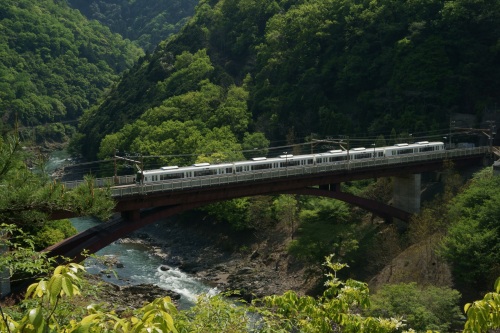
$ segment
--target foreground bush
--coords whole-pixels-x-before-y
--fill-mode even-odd
[[[336,272],[345,265],[330,262],[332,257],[328,257],[325,265],[334,272],[329,274],[324,294],[317,299],[307,296],[299,296],[290,291],[280,296],[272,296],[261,299],[246,307],[237,305],[220,295],[212,297],[202,296],[192,309],[180,312],[176,308],[169,297],[160,298],[122,318],[112,311],[105,311],[94,305],[87,306],[87,314],[81,318],[66,320],[68,315],[60,306],[62,299],[73,297],[80,294],[80,273],[84,271],[83,265],[71,264],[57,267],[49,279],[40,281],[29,286],[26,293],[26,309],[22,319],[16,320],[1,309],[0,332],[16,333],[23,332],[92,332],[96,333],[113,332],[155,332],[159,333],[206,332],[318,332],[368,332],[372,333],[407,332],[416,332],[411,329],[405,331],[405,326],[400,319],[365,317],[360,314],[360,309],[369,306],[369,292],[366,284],[358,281],[350,280],[343,282],[336,278]],[[481,300],[466,305],[465,309],[468,317],[463,333],[484,333],[500,327],[500,277],[495,284],[495,291],[488,294]]]

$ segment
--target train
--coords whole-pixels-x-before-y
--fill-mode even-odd
[[[339,163],[347,161],[352,161],[364,159],[385,158],[404,155],[417,154],[427,154],[440,151],[445,150],[445,146],[443,142],[437,142],[422,141],[414,143],[401,143],[390,146],[367,148],[361,147],[348,150],[330,150],[322,153],[299,155],[285,154],[270,158],[264,157],[257,157],[250,160],[217,164],[203,163],[199,163],[184,167],[174,166],[165,166],[158,169],[150,170],[138,170],[135,181],[139,184],[143,184],[180,179],[202,177],[214,175],[235,174],[254,171],[285,168],[299,166],[308,166],[319,165],[325,163]]]

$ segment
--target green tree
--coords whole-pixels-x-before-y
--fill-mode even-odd
[[[77,230],[72,224],[70,220],[66,219],[62,220],[58,220],[50,221],[45,222],[43,226],[36,231],[36,235],[34,236],[35,248],[38,250],[42,250],[67,238],[76,234]]]
[[[348,222],[351,215],[349,210],[346,204],[340,201],[326,198],[309,198],[304,204],[299,214],[299,222],[296,240],[290,244],[290,252],[295,255],[315,263],[320,263],[327,253],[333,253],[340,258],[348,261],[350,256],[358,247],[358,242],[356,229],[353,224]]]
[[[96,333],[115,332],[208,332],[283,332],[298,331],[306,333],[331,333],[336,332],[377,333],[416,332],[412,329],[405,330],[406,326],[400,319],[365,316],[359,311],[370,308],[369,292],[367,284],[353,280],[342,281],[337,278],[337,272],[347,265],[332,262],[332,256],[328,256],[325,265],[328,270],[325,290],[320,297],[300,296],[290,290],[282,295],[267,296],[253,301],[250,307],[243,306],[227,299],[223,295],[213,296],[202,295],[191,309],[179,312],[168,297],[158,299],[131,314],[121,317],[96,305],[86,306],[86,314],[79,315],[74,311],[68,318],[66,313],[62,308],[65,299],[71,299],[82,292],[81,277],[84,267],[76,263],[57,267],[50,278],[42,280],[29,286],[26,293],[22,316],[17,320],[0,308],[0,331],[9,333],[26,332],[92,332]],[[488,329],[498,328],[499,278],[495,286],[495,291],[486,295],[484,299],[465,306],[468,317],[464,332],[486,333]],[[257,316],[250,315],[255,312]]]
[[[369,307],[369,290],[365,283],[353,280],[342,281],[337,278],[337,272],[347,265],[332,262],[332,256],[328,256],[325,265],[328,270],[324,293],[318,299],[308,296],[300,296],[291,290],[281,295],[268,296],[254,302],[258,307],[253,309],[261,315],[262,332],[289,332],[293,331],[306,332],[317,332],[326,333],[339,331],[358,333],[365,332],[376,333],[401,331],[405,325],[400,320],[392,318],[388,319],[384,318],[367,317],[360,315],[359,311]]]
[[[241,137],[247,129],[250,122],[251,116],[248,110],[247,105],[248,93],[244,88],[235,86],[234,85],[228,88],[226,97],[223,103],[217,108],[207,124],[208,127],[216,127],[229,126],[231,130],[236,136]]]
[[[71,0],[67,2],[75,8],[79,9],[88,19],[96,19],[105,25],[109,27],[111,31],[118,33],[134,42],[146,50],[152,51],[158,43],[180,29],[187,17],[192,15],[197,2],[193,0],[184,1],[172,0],[165,0],[150,2],[146,0],[132,1],[112,0],[114,1],[97,1],[91,2],[79,0]]]
[[[222,332],[241,333],[248,332],[248,329],[252,322],[252,317],[248,314],[244,304],[237,304],[236,306],[224,298],[225,294],[214,295],[216,296],[203,295],[199,296],[195,305],[191,309],[180,312],[175,316],[175,327],[179,333],[208,332]]]
[[[258,157],[266,157],[267,155],[270,142],[265,136],[262,132],[248,133],[248,132],[244,134],[242,146],[246,159]]]
[[[0,247],[2,250],[0,253],[0,271],[7,273],[9,277],[16,275],[42,276],[49,273],[52,269],[52,266],[55,262],[55,258],[49,258],[45,252],[37,252],[35,249],[35,241],[32,236],[15,225],[2,223],[0,226]]]
[[[249,202],[249,198],[239,198],[231,200],[212,204],[210,204],[202,209],[218,221],[222,221],[228,223],[235,230],[244,230],[249,229],[250,224],[248,223],[251,221],[252,217],[248,215]]]
[[[279,195],[273,202],[275,217],[277,221],[283,223],[289,227],[290,231],[290,236],[292,240],[294,239],[297,226],[297,218],[298,204],[297,200],[294,195]]]
[[[467,188],[456,196],[450,205],[448,220],[452,222],[443,240],[441,254],[451,263],[454,276],[461,285],[473,286],[477,291],[482,290],[487,283],[493,281],[499,270],[500,256],[500,227],[498,223],[500,216],[500,197],[498,190],[500,183],[500,177],[493,176],[491,168],[486,168],[475,176],[473,180]]]
[[[443,333],[452,331],[452,328],[457,326],[463,316],[458,306],[461,296],[458,291],[447,288],[436,287],[432,286],[420,287],[415,283],[403,283],[392,285],[385,285],[370,298],[371,302],[371,308],[366,312],[373,316],[392,317],[404,319],[408,326],[414,329],[418,332],[425,332],[429,330],[436,330]]]
[[[463,332],[464,333],[484,333],[499,329],[500,327],[500,277],[498,277],[494,285],[494,291],[486,294],[482,300],[479,300],[472,303],[467,303],[464,308],[467,318]]]
[[[6,127],[0,135],[13,128],[17,122],[30,127],[43,124],[65,121],[74,121],[91,104],[96,103],[106,88],[117,79],[120,72],[131,67],[142,53],[140,49],[102,26],[86,20],[78,11],[73,10],[65,3],[56,3],[52,0],[42,0],[35,2],[23,0],[19,1],[3,0],[2,5],[2,37],[0,41],[0,73],[0,85],[11,87],[2,93],[0,104],[2,122]],[[64,139],[71,132],[61,133],[63,126],[58,129],[52,127],[47,133],[57,140]],[[36,138],[40,142],[47,138]]]
[[[109,218],[114,205],[107,188],[95,188],[93,179],[88,176],[83,184],[72,190],[66,190],[62,184],[52,181],[42,172],[37,172],[28,168],[24,161],[35,160],[21,149],[21,142],[17,136],[8,136],[0,142],[0,219],[5,223],[17,225],[27,232],[36,234],[41,230],[51,235],[51,240],[58,241],[63,237],[68,237],[73,231],[68,225],[64,226],[64,222],[47,222],[50,214],[62,211],[71,211],[83,215],[92,215],[102,219]],[[41,243],[37,247],[47,243],[48,239],[40,238]]]

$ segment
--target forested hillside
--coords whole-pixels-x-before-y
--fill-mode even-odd
[[[158,43],[172,34],[180,30],[187,20],[194,12],[194,8],[198,1],[196,0],[159,0],[155,1],[145,0],[98,0],[94,1],[84,0],[68,0],[69,5],[81,11],[87,18],[97,20],[104,25],[109,27],[112,31],[120,34],[125,38],[129,39],[145,50],[152,51]]]
[[[43,124],[75,120],[82,114],[84,109],[97,102],[105,89],[118,79],[119,73],[129,68],[144,52],[140,49],[95,21],[89,21],[77,11],[70,9],[64,1],[44,0],[0,0],[0,118],[0,131],[4,133],[10,129],[17,120],[21,126],[34,126]],[[44,138],[62,139],[67,129],[61,123],[37,129]]]
[[[393,128],[398,132],[427,132],[449,126],[450,113],[471,113],[479,119],[483,111],[499,102],[500,65],[499,45],[500,27],[500,3],[495,0],[412,1],[296,0],[271,1],[263,0],[202,0],[197,7],[195,15],[175,37],[161,43],[153,54],[145,58],[116,86],[103,103],[86,114],[81,124],[80,135],[73,145],[90,158],[96,158],[101,140],[108,134],[127,135],[127,142],[120,142],[119,147],[127,150],[143,148],[133,144],[134,140],[154,141],[152,129],[168,121],[188,122],[199,107],[187,112],[182,106],[171,115],[172,99],[183,98],[196,105],[192,97],[202,95],[207,84],[216,85],[225,95],[229,86],[242,88],[248,95],[246,106],[251,115],[248,131],[262,131],[268,139],[302,138],[316,132],[320,135],[370,135],[389,134]],[[149,119],[153,124],[146,135],[141,130],[142,122],[132,123],[152,110],[163,117]],[[204,124],[210,131],[216,124]],[[146,149],[140,153],[147,154],[153,152]],[[241,131],[236,137],[241,142]],[[123,130],[126,123],[132,124]]]

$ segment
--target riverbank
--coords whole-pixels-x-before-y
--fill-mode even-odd
[[[156,223],[144,228],[121,240],[119,242],[140,243],[148,246],[152,254],[160,258],[166,266],[177,268],[200,280],[200,281],[221,291],[239,290],[246,299],[282,293],[288,290],[293,290],[300,294],[311,293],[322,273],[315,271],[288,255],[286,248],[290,240],[289,231],[280,226],[262,231],[248,232],[235,232],[221,224],[216,224],[207,220],[199,221],[199,216],[181,220],[176,218]],[[53,164],[61,166],[68,161],[69,156],[63,150],[60,154],[52,154]],[[70,178],[75,175],[70,164],[64,169],[55,170],[59,177]],[[120,293],[124,286],[116,288],[112,286],[110,295],[103,295],[103,299]],[[108,274],[102,273],[100,277],[109,282]],[[120,267],[115,267],[116,274],[120,275]],[[162,288],[167,289],[164,282]],[[129,297],[124,295],[125,301]],[[117,303],[112,299],[112,304]],[[130,284],[125,281],[124,285]]]
[[[222,292],[237,290],[246,301],[268,295],[281,294],[288,290],[293,290],[301,295],[313,293],[318,281],[322,274],[313,270],[287,254],[286,247],[289,240],[289,233],[278,228],[266,231],[265,235],[255,233],[231,231],[222,225],[194,219],[190,222],[177,219],[173,219],[153,224],[121,240],[123,242],[147,244],[150,252],[161,259],[164,265],[158,269],[178,268]],[[176,294],[155,286],[133,286],[110,286],[99,296],[104,300],[119,307],[136,308],[142,306],[143,302],[149,302],[153,299],[167,295],[176,300],[178,296]],[[115,263],[116,274],[120,275],[120,263]]]
[[[310,294],[316,285],[318,276],[323,277],[320,271],[318,275],[310,275],[312,267],[308,267],[305,263],[296,260],[288,254],[287,247],[290,240],[290,233],[280,225],[274,228],[261,231],[252,231],[236,232],[221,224],[215,224],[209,221],[179,221],[173,220],[160,223],[155,228],[162,228],[172,236],[156,249],[165,259],[167,264],[178,265],[180,269],[199,278],[223,291],[239,290],[247,300],[253,297],[261,297],[266,295],[281,294],[288,290],[293,290],[300,294]]]

